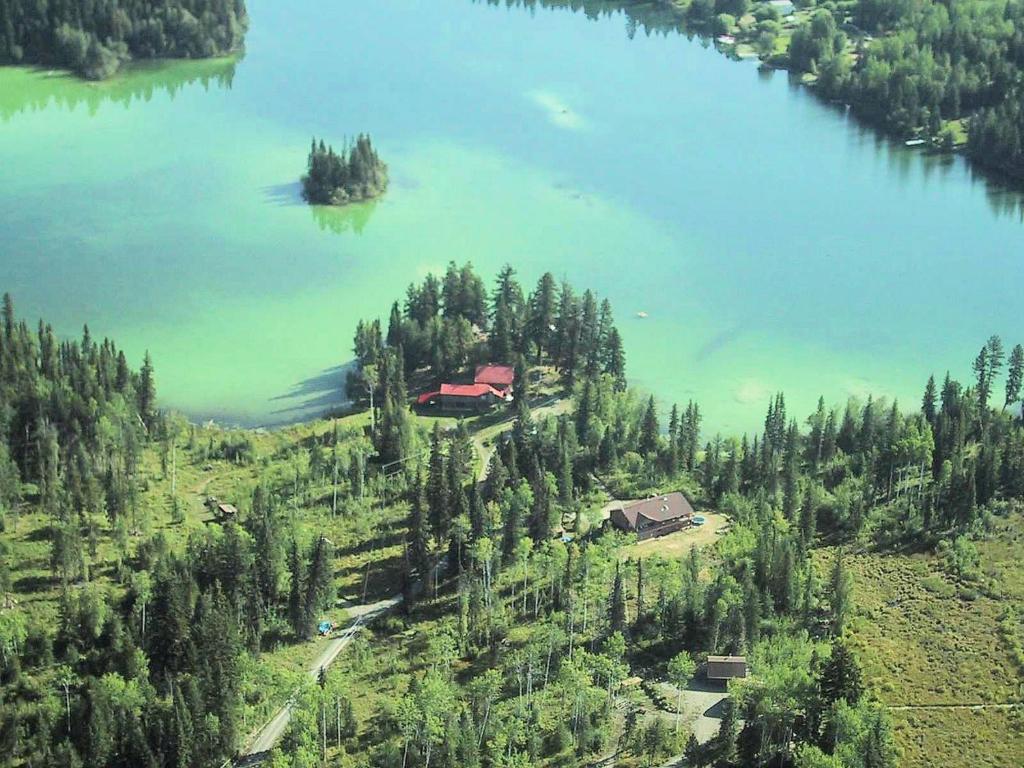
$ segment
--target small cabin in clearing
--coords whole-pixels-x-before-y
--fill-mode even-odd
[[[707,679],[715,681],[726,681],[736,678],[746,678],[748,673],[747,664],[745,656],[712,656],[708,655],[705,671]]]
[[[643,540],[681,530],[692,525],[695,512],[687,498],[681,492],[674,492],[666,495],[660,495],[612,509],[610,519],[612,525],[622,531],[636,534],[639,540]]]
[[[205,505],[215,518],[221,521],[233,520],[237,518],[238,514],[238,509],[233,505],[221,502],[217,497],[209,496],[205,501]]]

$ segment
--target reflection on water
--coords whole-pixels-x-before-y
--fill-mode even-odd
[[[534,12],[538,9],[582,12],[588,19],[625,18],[626,35],[632,40],[639,30],[647,36],[678,34],[692,41],[696,36],[705,49],[712,44],[709,28],[692,26],[671,3],[654,1],[649,3],[625,4],[620,0],[473,0],[471,1],[497,7],[522,8]],[[964,161],[972,180],[983,183],[990,206],[995,214],[1019,216],[1024,221],[1024,193],[1019,182]],[[859,132],[872,138],[896,177],[904,184],[912,176],[914,168],[912,154],[903,147],[901,141],[893,139],[872,126],[851,117]],[[947,173],[958,166],[957,160],[947,155],[935,153],[925,163],[926,178],[936,171]],[[794,90],[804,89],[803,76],[788,71],[788,84]],[[774,71],[771,67],[758,67],[759,80],[766,83],[771,81]],[[849,107],[845,104],[822,101],[839,112],[849,112]]]
[[[183,88],[197,83],[207,90],[211,88],[230,89],[241,55],[222,58],[165,62],[146,62],[133,65],[111,80],[100,82],[88,82],[65,72],[38,68],[0,68],[0,119],[6,122],[19,113],[57,107],[69,111],[84,106],[88,114],[93,115],[103,103],[110,102],[128,106],[137,101],[149,101],[158,93],[168,94],[173,100]]]
[[[322,231],[328,231],[338,234],[353,233],[360,236],[368,224],[378,203],[376,200],[339,207],[329,206],[309,206],[314,220]]]
[[[681,33],[693,38],[695,31],[686,25],[683,17],[667,3],[624,4],[613,0],[473,0],[474,3],[483,3],[497,7],[534,9],[556,10],[582,12],[590,21],[605,18],[624,16],[626,20],[626,33],[631,40],[639,30],[646,35]]]

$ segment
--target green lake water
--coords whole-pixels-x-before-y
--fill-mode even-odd
[[[682,35],[633,31],[624,16],[510,8],[462,0],[389,0],[328,2],[249,0],[252,23],[244,59],[145,66],[98,86],[39,70],[0,69],[0,289],[11,291],[22,315],[49,318],[61,334],[76,335],[87,320],[94,335],[114,337],[138,363],[147,347],[155,358],[161,402],[197,417],[248,425],[288,422],[339,402],[340,366],[349,360],[356,318],[382,315],[410,281],[468,258],[488,278],[509,261],[529,288],[544,269],[610,297],[625,338],[630,379],[663,402],[699,400],[711,429],[755,429],[773,391],[784,390],[796,414],[810,412],[819,392],[834,404],[869,392],[915,402],[930,371],[966,374],[976,349],[994,332],[1011,344],[1024,339],[1019,291],[1024,278],[1024,233],[1018,197],[974,176],[961,159],[939,159],[887,142],[777,73],[766,75]],[[324,212],[300,201],[298,183],[312,133],[341,140],[368,131],[391,169],[391,189],[378,203]]]

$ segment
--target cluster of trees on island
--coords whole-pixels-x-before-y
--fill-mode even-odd
[[[100,80],[113,76],[126,62],[136,59],[171,58],[208,58],[239,50],[248,26],[248,16],[244,0],[107,0],[103,2],[82,2],[75,0],[1,0],[0,5],[0,63],[50,65],[69,69],[86,78]]]
[[[386,190],[388,182],[388,166],[381,161],[368,136],[360,134],[352,146],[344,148],[338,154],[322,140],[313,139],[307,165],[307,173],[302,180],[304,198],[311,204],[324,205],[341,205],[373,199],[383,194]]]

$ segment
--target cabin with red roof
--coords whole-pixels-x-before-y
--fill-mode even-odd
[[[451,384],[445,383],[437,390],[421,394],[417,400],[417,404],[421,406],[435,406],[445,410],[468,412],[478,412],[486,410],[505,400],[506,396],[488,384]]]
[[[477,365],[473,384],[443,383],[439,389],[424,393],[417,398],[417,405],[424,407],[436,407],[443,410],[462,412],[482,412],[501,402],[510,402],[512,398],[512,387],[515,375],[514,368],[510,366],[494,364]]]
[[[506,395],[511,393],[515,376],[515,372],[512,366],[491,363],[477,366],[474,378],[474,384],[485,384]]]

